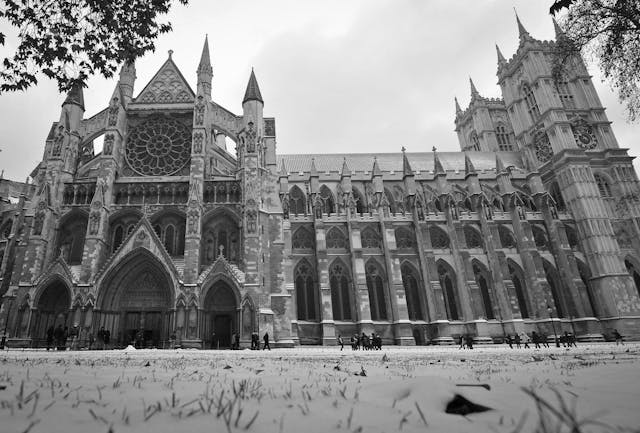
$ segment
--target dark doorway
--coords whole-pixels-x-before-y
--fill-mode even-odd
[[[209,343],[209,347],[214,348],[231,348],[232,334],[239,332],[239,312],[238,301],[232,287],[224,281],[219,280],[213,284],[207,292],[204,303],[205,317],[205,338]]]
[[[70,300],[69,291],[65,284],[59,281],[56,281],[45,288],[40,297],[37,304],[37,311],[35,315],[35,325],[33,339],[34,345],[41,346],[45,344],[47,331],[51,327],[55,328],[60,324],[63,328],[68,325]]]
[[[218,314],[214,316],[213,324],[213,328],[216,336],[216,340],[218,340],[213,343],[218,347],[223,348],[227,348],[231,346],[232,319],[230,315],[226,314]]]

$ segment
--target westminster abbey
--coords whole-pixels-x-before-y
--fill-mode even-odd
[[[124,347],[136,338],[143,347],[228,347],[234,334],[247,347],[253,333],[268,334],[276,347],[335,344],[338,335],[378,334],[387,345],[451,344],[461,335],[471,335],[477,343],[502,341],[506,334],[538,332],[549,336],[569,331],[583,341],[603,341],[616,329],[628,338],[640,338],[640,184],[626,149],[620,148],[583,61],[577,57],[562,77],[550,73],[554,42],[534,39],[518,19],[519,47],[509,60],[498,50],[497,74],[502,96],[499,100],[481,96],[471,82],[471,101],[465,110],[455,100],[455,126],[461,151],[443,152],[424,142],[424,152],[319,154],[278,154],[276,146],[276,119],[263,114],[264,103],[255,73],[251,71],[239,115],[211,100],[212,70],[206,39],[197,71],[197,88],[192,89],[170,55],[141,91],[135,95],[136,65],[125,64],[103,111],[86,118],[82,89],[69,92],[44,144],[42,160],[31,173],[32,184],[0,181],[0,330],[11,347],[42,347],[51,326],[79,327],[82,336],[108,329],[113,347]],[[556,24],[556,38],[564,37]]]

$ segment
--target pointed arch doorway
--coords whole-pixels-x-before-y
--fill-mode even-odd
[[[118,346],[134,345],[139,348],[164,348],[169,339],[169,328],[172,316],[173,292],[171,280],[166,271],[157,258],[147,253],[142,252],[127,256],[110,274],[99,295],[98,303],[100,309],[96,331],[102,326],[111,333],[111,344]]]
[[[230,348],[232,343],[232,335],[239,332],[239,301],[233,288],[227,281],[221,280],[217,280],[211,286],[207,292],[204,301],[204,340],[209,342],[208,348]]]
[[[47,329],[56,327],[59,325],[63,327],[70,327],[70,306],[71,304],[70,291],[67,285],[59,279],[55,279],[45,286],[37,299],[32,338],[38,341],[46,341]]]

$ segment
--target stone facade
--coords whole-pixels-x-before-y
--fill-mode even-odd
[[[503,99],[484,99],[471,83],[471,103],[465,111],[456,103],[455,125],[462,151],[376,154],[277,154],[275,119],[263,116],[264,102],[253,70],[244,96],[242,116],[234,114],[211,100],[212,70],[206,41],[197,73],[197,90],[193,92],[170,56],[135,99],[133,95],[135,65],[125,65],[106,109],[85,119],[82,90],[71,90],[45,143],[43,158],[32,174],[33,181],[17,199],[0,205],[1,295],[0,323],[12,345],[43,346],[47,329],[55,325],[78,326],[85,337],[103,327],[111,332],[113,344],[167,347],[172,339],[184,347],[228,347],[234,334],[247,346],[253,332],[268,333],[278,347],[306,344],[335,344],[337,336],[377,333],[387,344],[450,344],[462,334],[471,334],[480,342],[499,341],[508,333],[536,331],[549,336],[567,331],[584,340],[603,340],[614,328],[631,338],[640,336],[640,202],[638,178],[626,149],[620,149],[582,60],[576,58],[566,76],[553,78],[550,65],[554,41],[535,41],[518,21],[521,45],[509,61],[498,51],[498,77]],[[103,135],[103,150],[96,153],[92,142]],[[227,140],[236,143],[236,156],[227,152]]]

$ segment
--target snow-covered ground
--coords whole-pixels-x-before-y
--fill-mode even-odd
[[[140,350],[57,352],[12,350],[0,352],[0,433],[26,432],[154,432],[334,432],[534,432],[571,432],[570,424],[592,420],[598,424],[586,424],[572,432],[640,432],[640,344],[629,343],[624,346],[593,344],[567,350],[563,348],[510,350],[507,346],[479,346],[471,350],[459,350],[455,347],[387,347],[380,351],[357,351],[309,347],[263,351]],[[456,394],[493,410],[463,416],[445,413],[446,407]],[[546,419],[548,426],[539,427]]]

